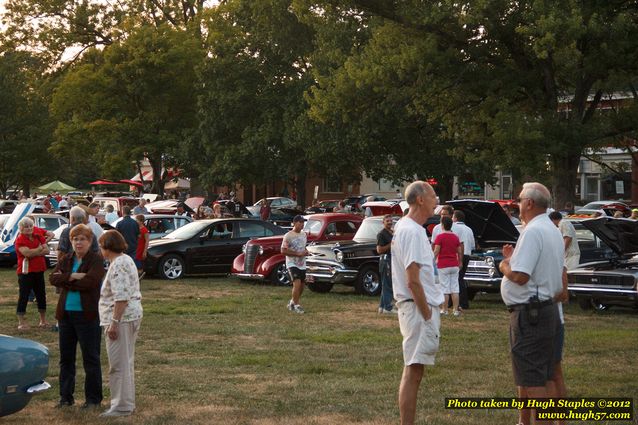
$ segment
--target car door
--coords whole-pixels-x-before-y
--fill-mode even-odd
[[[233,258],[238,254],[233,255],[235,242],[233,236],[234,223],[231,221],[219,221],[212,224],[203,231],[193,240],[186,253],[186,258],[190,265],[190,269],[192,273],[229,273]],[[241,243],[239,246],[239,252],[241,252]]]

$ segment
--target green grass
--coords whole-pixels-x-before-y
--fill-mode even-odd
[[[174,282],[143,280],[142,289],[145,314],[137,346],[136,367],[138,410],[132,418],[110,421],[143,424],[389,424],[398,423],[397,390],[402,370],[401,339],[396,318],[375,314],[379,300],[355,295],[350,288],[340,287],[325,295],[306,291],[301,301],[308,314],[294,315],[285,309],[290,289],[244,282],[229,278],[190,278]],[[508,315],[498,295],[479,295],[466,315],[460,318],[443,317],[441,347],[436,366],[427,369],[419,397],[418,424],[514,424],[516,411],[445,410],[445,397],[511,397],[515,395],[508,350]],[[570,397],[630,397],[638,394],[638,315],[636,311],[616,308],[604,313],[583,312],[575,305],[566,306],[566,344],[563,367]],[[65,411],[54,410],[58,388],[58,350],[56,333],[35,329],[19,334],[49,346],[51,356],[48,380],[54,388],[35,399],[21,412],[2,419],[2,424],[82,424],[96,420],[97,412],[82,412],[76,408]],[[17,282],[14,270],[0,269],[0,332],[17,336],[15,313]],[[57,298],[51,286],[47,288],[50,322],[53,314]],[[83,375],[80,362],[76,400],[83,402]],[[103,349],[105,396],[108,400],[107,359]],[[32,326],[37,315],[34,303],[29,305],[27,315]]]

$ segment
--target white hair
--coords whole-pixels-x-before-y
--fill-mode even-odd
[[[406,188],[405,193],[405,198],[408,204],[412,205],[416,204],[417,198],[426,194],[427,190],[427,183],[422,181],[418,180],[413,182]]]
[[[18,224],[19,228],[22,228],[28,225],[29,227],[33,227],[34,226],[34,222],[31,218],[27,217],[23,217],[19,222]]]
[[[69,212],[69,219],[72,224],[78,223],[82,223],[84,222],[86,218],[86,214],[84,210],[80,207],[78,206],[74,206]]]
[[[521,197],[531,198],[538,207],[547,209],[550,205],[551,201],[551,194],[549,190],[542,184],[537,182],[529,182],[523,184],[523,188],[521,192]]]

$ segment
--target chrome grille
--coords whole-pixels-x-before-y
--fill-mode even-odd
[[[569,274],[569,283],[575,284],[590,285],[614,287],[626,287],[633,288],[635,283],[635,278],[630,275],[593,275],[573,274]]]
[[[244,262],[244,273],[254,273],[253,269],[255,264],[256,258],[259,252],[260,246],[257,244],[250,244],[246,246]]]
[[[489,275],[489,271],[490,267],[486,261],[482,260],[470,260],[467,267],[466,271],[466,275],[468,274]]]

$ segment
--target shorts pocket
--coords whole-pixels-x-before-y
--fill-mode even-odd
[[[439,349],[439,341],[440,337],[438,327],[433,319],[429,319],[431,320],[424,321],[421,340],[421,349],[424,354],[432,355],[437,353]]]

